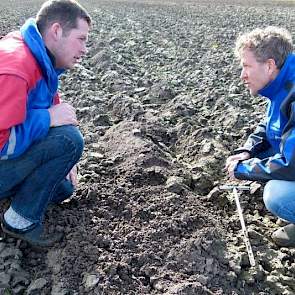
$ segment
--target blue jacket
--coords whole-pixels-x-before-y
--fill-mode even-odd
[[[269,99],[268,104],[266,119],[258,125],[255,131],[250,135],[243,148],[237,151],[247,151],[251,154],[251,159],[240,162],[236,167],[234,173],[235,177],[239,179],[266,181],[273,179],[284,180],[295,180],[295,54],[290,54],[287,58],[283,66],[275,80],[259,91],[259,94]],[[260,153],[269,150],[273,150],[272,156],[261,159],[257,157]]]
[[[45,137],[49,131],[50,125],[49,107],[59,102],[57,91],[58,87],[58,75],[63,71],[55,69],[52,60],[49,55],[42,38],[38,30],[34,19],[29,19],[21,28],[20,32],[12,32],[0,40],[0,114],[0,159],[3,160],[17,157],[27,150],[32,143]]]

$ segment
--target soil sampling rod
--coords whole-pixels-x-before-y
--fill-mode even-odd
[[[255,261],[254,256],[250,242],[243,215],[239,199],[239,195],[238,191],[249,191],[250,187],[248,186],[234,185],[224,185],[220,187],[220,189],[227,190],[232,190],[233,194],[235,198],[236,205],[239,216],[240,221],[244,238],[244,243],[245,243],[248,254],[249,260],[251,266],[255,266]]]

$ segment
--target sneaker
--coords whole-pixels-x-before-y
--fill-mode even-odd
[[[275,243],[279,246],[284,247],[290,247],[295,246],[295,224],[289,224],[277,230],[272,234],[272,238]]]
[[[3,218],[1,225],[3,232],[8,235],[14,238],[22,240],[28,242],[30,245],[38,247],[50,247],[61,240],[63,235],[62,233],[57,233],[49,235],[44,236],[43,228],[42,224],[34,224],[25,229],[21,230],[13,228],[5,222]]]

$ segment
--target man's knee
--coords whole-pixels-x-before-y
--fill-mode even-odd
[[[66,147],[67,148],[71,148],[78,159],[81,157],[84,147],[84,140],[82,135],[78,128],[74,126],[70,125],[65,125],[67,126],[63,126],[51,128],[48,135],[51,136],[59,136],[59,137],[64,139],[64,143]]]
[[[266,208],[270,211],[275,214],[278,210],[279,208],[279,204],[278,200],[280,199],[279,193],[280,195],[280,190],[279,188],[281,185],[280,181],[275,180],[271,180],[267,182],[264,189],[263,198]]]

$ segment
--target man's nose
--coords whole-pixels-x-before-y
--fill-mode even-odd
[[[240,79],[243,80],[245,80],[246,76],[246,72],[243,68],[240,75]]]
[[[87,54],[88,50],[86,46],[86,44],[84,44],[81,49],[81,53],[84,55]]]

